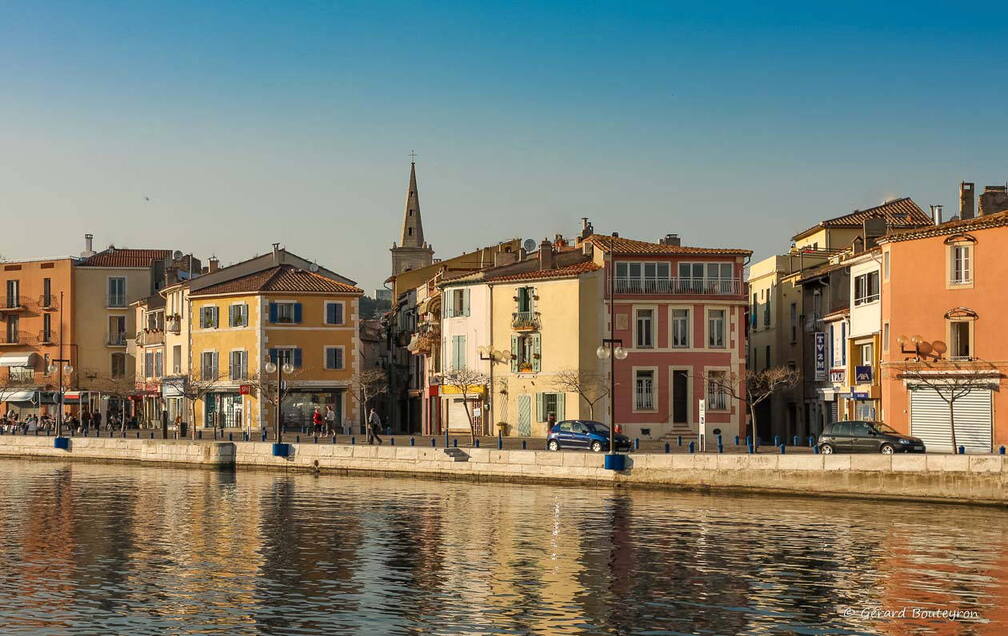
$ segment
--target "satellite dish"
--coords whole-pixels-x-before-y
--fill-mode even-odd
[[[932,349],[935,354],[940,355],[946,353],[947,349],[947,345],[942,341],[936,341],[932,343]]]
[[[181,259],[183,256],[183,252],[180,250],[176,250],[173,254],[173,258],[177,260],[177,259]]]
[[[536,241],[532,239],[526,239],[523,243],[523,248],[528,252],[534,251],[536,249],[537,245]]]
[[[932,349],[932,345],[925,341],[917,344],[917,348],[920,354],[927,355],[931,353]]]
[[[319,269],[318,263],[312,262],[309,267],[310,272],[317,272]]]

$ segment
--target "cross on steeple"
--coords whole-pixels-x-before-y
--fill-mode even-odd
[[[415,151],[411,149],[409,155],[411,159],[411,163],[415,163],[415,159],[416,155]]]

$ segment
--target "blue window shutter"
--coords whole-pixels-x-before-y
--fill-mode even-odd
[[[557,394],[557,421],[565,420],[565,398],[566,394],[562,392]]]
[[[272,323],[276,323],[277,319],[277,306],[275,302],[269,302],[269,321]]]
[[[459,337],[459,366],[458,368],[462,369],[466,368],[466,356],[467,340],[465,335]]]
[[[529,312],[533,312],[536,310],[535,303],[535,287],[527,287],[526,290],[528,295],[527,304]]]
[[[520,352],[519,350],[520,344],[518,335],[511,335],[511,351],[512,355],[511,362],[511,369],[512,373],[518,373],[518,359]]]
[[[532,362],[533,372],[537,373],[541,371],[541,341],[540,334],[536,333],[531,335],[533,356]]]
[[[536,419],[539,423],[545,421],[544,406],[544,394],[540,392],[536,394]]]
[[[293,364],[294,368],[301,368],[302,364],[302,350],[299,348],[294,348],[293,351]]]
[[[268,351],[269,358],[272,363],[278,364],[279,358],[279,354],[278,350],[274,348],[270,348]]]
[[[336,349],[330,348],[326,348],[326,369],[334,369],[335,365]]]
[[[294,303],[294,323],[302,323],[302,303]]]
[[[470,316],[470,290],[465,288],[463,296],[463,316]]]
[[[334,355],[336,363],[335,368],[337,369],[341,369],[344,367],[343,354],[343,349],[334,349]]]
[[[443,310],[442,313],[445,318],[452,317],[451,310],[451,290],[442,293],[442,306]]]
[[[846,366],[846,323],[841,321],[841,345],[842,357],[841,364]]]

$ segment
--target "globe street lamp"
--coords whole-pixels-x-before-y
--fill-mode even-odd
[[[71,376],[73,369],[69,359],[58,358],[52,359],[47,369],[48,374],[59,373],[59,398],[58,403],[56,437],[61,439],[62,435],[62,426],[64,402],[64,385],[63,381],[64,373]]]
[[[601,360],[610,359],[610,392],[609,396],[610,418],[609,455],[606,459],[605,467],[617,470],[623,470],[622,456],[616,458],[615,441],[615,379],[614,370],[615,360],[623,360],[627,358],[628,352],[622,345],[622,339],[613,337],[615,325],[614,298],[615,258],[613,237],[609,236],[609,245],[610,259],[608,292],[610,313],[609,338],[604,338],[601,345],[596,349],[596,356]]]
[[[265,362],[264,369],[268,374],[277,373],[277,397],[275,430],[275,440],[276,444],[282,444],[282,409],[283,387],[283,374],[291,374],[294,370],[292,365],[289,362],[275,363],[272,360]]]

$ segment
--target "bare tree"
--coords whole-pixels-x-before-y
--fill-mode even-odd
[[[713,384],[723,393],[746,407],[750,416],[750,424],[748,433],[754,441],[756,437],[756,407],[779,390],[796,385],[800,379],[797,370],[788,367],[780,366],[759,370],[747,370],[744,379],[745,390],[743,395],[740,389],[743,383],[739,381],[739,375],[734,373],[708,374],[701,376],[707,385]]]
[[[389,389],[388,375],[384,369],[372,367],[360,371],[351,383],[349,390],[350,396],[358,403],[361,420],[359,424],[365,422],[367,415],[366,411],[376,398],[387,393]]]
[[[90,379],[91,389],[100,393],[118,398],[120,407],[121,430],[125,430],[126,426],[125,407],[126,402],[131,395],[136,391],[136,383],[133,377],[124,376],[98,376]]]
[[[588,406],[590,419],[594,420],[594,409],[597,403],[609,396],[610,392],[610,385],[608,375],[574,369],[566,369],[557,373],[554,378],[553,384],[560,391],[577,393],[585,402]]]
[[[466,368],[448,370],[440,375],[442,385],[455,386],[463,397],[464,408],[469,422],[472,443],[474,444],[478,435],[474,414],[470,404],[471,399],[479,396],[481,392],[474,390],[480,387],[485,388],[490,379],[487,375],[479,371]]]
[[[190,435],[192,439],[196,439],[196,402],[205,399],[206,395],[212,392],[221,383],[221,377],[218,375],[210,377],[202,377],[202,375],[194,375],[192,376],[182,376],[166,377],[162,379],[162,383],[173,388],[176,394],[184,397],[189,401],[191,418]],[[204,412],[207,407],[204,403]]]
[[[955,403],[976,390],[998,388],[998,370],[994,364],[981,360],[937,360],[931,361],[923,360],[907,360],[897,365],[899,379],[931,389],[948,405],[950,422],[950,434],[953,453],[958,449],[955,426]]]
[[[283,387],[278,386],[277,373],[268,373],[260,369],[258,372],[250,374],[242,383],[250,386],[259,399],[260,407],[263,403],[269,404],[275,411],[281,408],[283,401],[293,390],[292,380],[300,376],[300,370],[295,368],[291,373],[283,372]]]
[[[494,405],[495,410],[502,414],[497,419],[497,424],[499,430],[507,427],[507,423],[503,418],[507,418],[509,398],[510,397],[508,377],[500,377],[495,381],[497,394],[500,396],[499,402]]]

